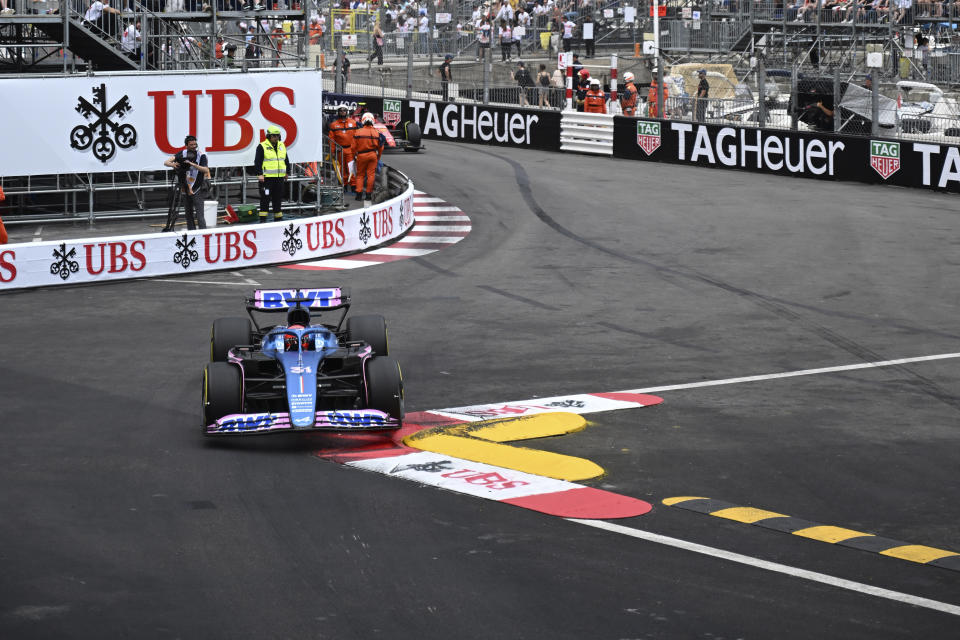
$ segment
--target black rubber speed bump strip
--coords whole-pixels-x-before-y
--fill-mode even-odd
[[[912,544],[840,527],[825,525],[762,509],[740,506],[710,498],[685,496],[668,498],[661,501],[666,505],[736,521],[815,540],[911,561],[917,563],[960,571],[960,553],[926,546]]]

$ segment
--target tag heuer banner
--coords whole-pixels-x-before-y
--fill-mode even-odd
[[[5,101],[5,121],[16,124],[17,152],[0,155],[0,174],[9,176],[72,173],[161,170],[164,159],[182,148],[185,135],[194,134],[211,167],[248,165],[253,163],[256,145],[264,138],[267,126],[279,125],[293,161],[305,161],[322,159],[322,120],[314,107],[322,102],[320,75],[316,71],[256,73],[231,73],[218,71],[206,74],[99,75],[64,78],[16,78],[0,80],[0,93],[17,98]]]
[[[727,126],[677,121],[615,117],[614,122],[614,157],[744,170],[815,178],[890,184],[960,192],[960,148],[933,140],[880,140],[823,133]]]

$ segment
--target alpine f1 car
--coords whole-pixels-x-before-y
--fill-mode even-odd
[[[202,395],[203,433],[208,436],[325,430],[332,431],[376,431],[400,429],[404,415],[403,383],[399,363],[389,355],[386,323],[381,315],[360,315],[346,318],[351,302],[349,292],[341,288],[258,290],[246,302],[247,317],[220,318],[213,322],[211,338],[211,361],[204,370]],[[255,314],[286,313],[286,324],[260,325]],[[339,316],[335,323],[323,321],[332,316]]]

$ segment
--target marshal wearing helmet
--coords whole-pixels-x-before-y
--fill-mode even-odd
[[[281,129],[275,125],[271,125],[267,128],[266,139],[257,146],[253,169],[258,178],[260,193],[259,220],[261,223],[266,222],[268,210],[272,211],[274,221],[282,220],[282,210],[281,206],[285,182],[290,172],[290,160],[285,146],[281,140]]]

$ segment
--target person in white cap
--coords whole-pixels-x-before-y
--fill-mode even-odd
[[[621,107],[624,116],[635,116],[638,99],[638,91],[634,83],[635,77],[632,72],[625,72],[624,77],[625,85],[620,99]]]

